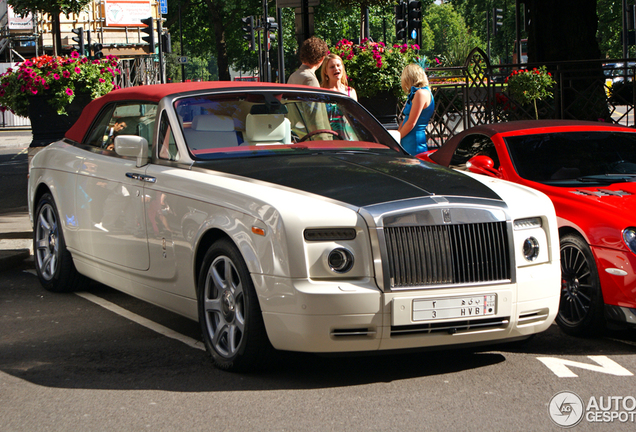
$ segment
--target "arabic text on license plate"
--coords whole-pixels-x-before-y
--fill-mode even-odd
[[[413,321],[441,319],[466,318],[494,315],[496,311],[496,294],[489,294],[485,295],[431,299],[417,299],[413,301]]]

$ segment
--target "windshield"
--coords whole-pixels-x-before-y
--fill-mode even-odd
[[[509,137],[505,138],[511,158],[517,172],[521,177],[533,181],[552,184],[564,184],[592,182],[603,183],[611,183],[621,181],[632,181],[636,179],[636,133],[598,131],[581,132],[554,133]]]
[[[233,157],[264,156],[286,152],[303,153],[321,151],[359,151],[403,153],[402,149],[381,125],[352,99],[344,96],[316,93],[279,93],[265,91],[253,92],[248,93],[242,92],[194,96],[177,99],[173,105],[179,118],[188,149],[194,159],[205,160]]]

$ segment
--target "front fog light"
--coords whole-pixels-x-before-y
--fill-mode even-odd
[[[538,240],[534,237],[528,237],[523,244],[523,255],[527,261],[534,261],[538,257],[539,253],[539,244]]]
[[[345,273],[349,271],[353,267],[354,259],[353,254],[349,250],[342,248],[338,248],[333,250],[329,253],[327,261],[330,269],[337,273]]]
[[[632,227],[630,227],[623,230],[623,237],[624,241],[629,248],[633,253],[636,253],[636,228]]]

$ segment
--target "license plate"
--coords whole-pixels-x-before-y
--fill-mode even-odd
[[[490,294],[486,295],[431,299],[419,299],[413,300],[413,321],[418,321],[442,319],[463,319],[493,315],[496,313],[496,294]]]

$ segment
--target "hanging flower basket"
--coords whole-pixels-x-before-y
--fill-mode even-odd
[[[61,138],[77,119],[83,108],[93,99],[103,95],[118,87],[114,81],[120,73],[117,56],[91,60],[74,52],[69,56],[55,57],[44,55],[27,60],[19,64],[17,68],[11,68],[0,76],[0,111],[9,110],[19,116],[30,117],[34,139],[30,147],[42,146]]]

